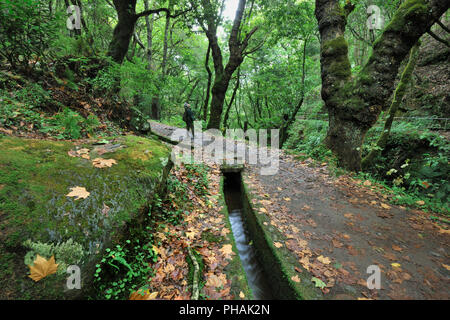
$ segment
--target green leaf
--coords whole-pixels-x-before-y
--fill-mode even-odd
[[[321,280],[315,277],[314,277],[310,280],[315,283],[315,286],[321,289],[324,289],[326,286],[326,284]]]

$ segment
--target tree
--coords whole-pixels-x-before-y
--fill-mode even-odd
[[[357,75],[352,75],[348,54],[348,44],[344,35],[348,17],[354,9],[354,5],[348,1],[345,6],[341,5],[339,0],[316,0],[315,14],[318,21],[321,40],[321,62],[322,96],[329,114],[329,127],[325,143],[337,156],[340,166],[350,170],[359,171],[361,167],[361,149],[366,133],[376,122],[382,110],[387,110],[387,102],[392,93],[396,77],[401,63],[422,35],[428,31],[431,27],[449,7],[450,0],[406,0],[395,13],[392,19],[373,45],[373,51],[367,63]]]
[[[142,13],[136,13],[136,4],[137,0],[115,0],[113,1],[118,17],[118,22],[113,33],[113,38],[110,43],[108,53],[116,63],[122,64],[128,50],[129,44],[134,32],[135,24],[139,18],[158,13],[165,12],[168,18],[176,18],[182,13],[171,15],[169,8],[164,8],[144,10]]]
[[[193,1],[191,1],[192,5],[197,8],[196,13],[196,18],[206,35],[208,39],[214,64],[215,77],[212,89],[212,98],[210,112],[210,116],[207,128],[218,128],[220,127],[225,97],[232,76],[236,69],[241,65],[244,60],[245,56],[254,50],[247,50],[249,41],[258,28],[255,27],[241,38],[244,13],[247,1],[245,0],[239,0],[238,6],[228,41],[230,56],[225,67],[223,63],[223,55],[219,43],[217,32],[221,19],[221,14],[223,7],[223,3],[215,0],[200,0],[202,10],[200,10],[198,5]]]

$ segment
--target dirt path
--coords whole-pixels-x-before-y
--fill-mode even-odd
[[[260,166],[247,164],[243,176],[249,190],[253,195],[255,206],[264,207],[262,211],[270,220],[266,232],[276,232],[285,237],[275,245],[281,248],[286,247],[303,268],[296,268],[302,280],[316,278],[323,282],[314,282],[321,285],[324,299],[450,299],[449,281],[450,277],[449,238],[450,231],[447,225],[439,225],[429,219],[430,214],[417,210],[411,210],[389,204],[388,197],[377,191],[377,187],[368,182],[354,180],[348,176],[334,177],[330,175],[325,164],[318,167],[307,161],[300,162],[280,151],[279,169],[276,175],[261,175]],[[367,272],[368,266],[377,266],[381,272],[381,288],[372,290],[367,287],[367,279],[371,276]],[[162,136],[169,138],[176,128],[152,122],[152,131]]]

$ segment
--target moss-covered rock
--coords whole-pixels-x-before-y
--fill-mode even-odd
[[[103,250],[112,240],[120,239],[128,224],[140,219],[148,207],[154,193],[159,192],[164,183],[168,171],[167,164],[169,150],[157,140],[130,136],[111,139],[111,144],[117,147],[104,154],[89,141],[76,142],[24,139],[12,137],[0,137],[0,282],[1,286],[0,299],[58,299],[83,297],[89,289],[94,267]],[[53,243],[56,261],[64,266],[71,261],[63,261],[57,244],[67,243],[71,239],[71,246],[67,246],[65,253],[73,247],[79,251],[79,244],[83,248],[82,260],[79,265],[82,273],[82,290],[66,290],[65,285],[68,274],[60,271],[37,282],[27,277],[30,269],[24,264],[25,255],[30,260],[30,251],[49,250]],[[91,160],[69,156],[68,152],[77,148],[86,148],[90,150],[91,159],[98,157],[117,160],[117,164],[106,168],[95,168]],[[87,198],[78,200],[66,196],[73,187],[83,187],[90,193]]]

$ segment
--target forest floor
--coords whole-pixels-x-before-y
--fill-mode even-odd
[[[450,299],[449,284],[450,275],[449,240],[450,230],[446,224],[429,218],[431,213],[389,204],[390,195],[383,191],[383,187],[370,182],[357,180],[346,174],[338,177],[330,171],[326,163],[318,164],[311,160],[301,161],[279,150],[279,171],[274,175],[262,175],[260,166],[246,163],[243,178],[249,192],[252,196],[252,203],[259,213],[267,216],[264,232],[277,233],[274,245],[278,250],[286,251],[299,262],[300,267],[292,266],[300,277],[292,277],[294,282],[304,282],[308,286],[313,282],[322,292],[324,299]],[[381,272],[381,289],[368,289],[367,282],[373,271],[368,273],[369,266],[377,266]],[[152,132],[171,140],[172,135],[178,128],[151,122]]]

